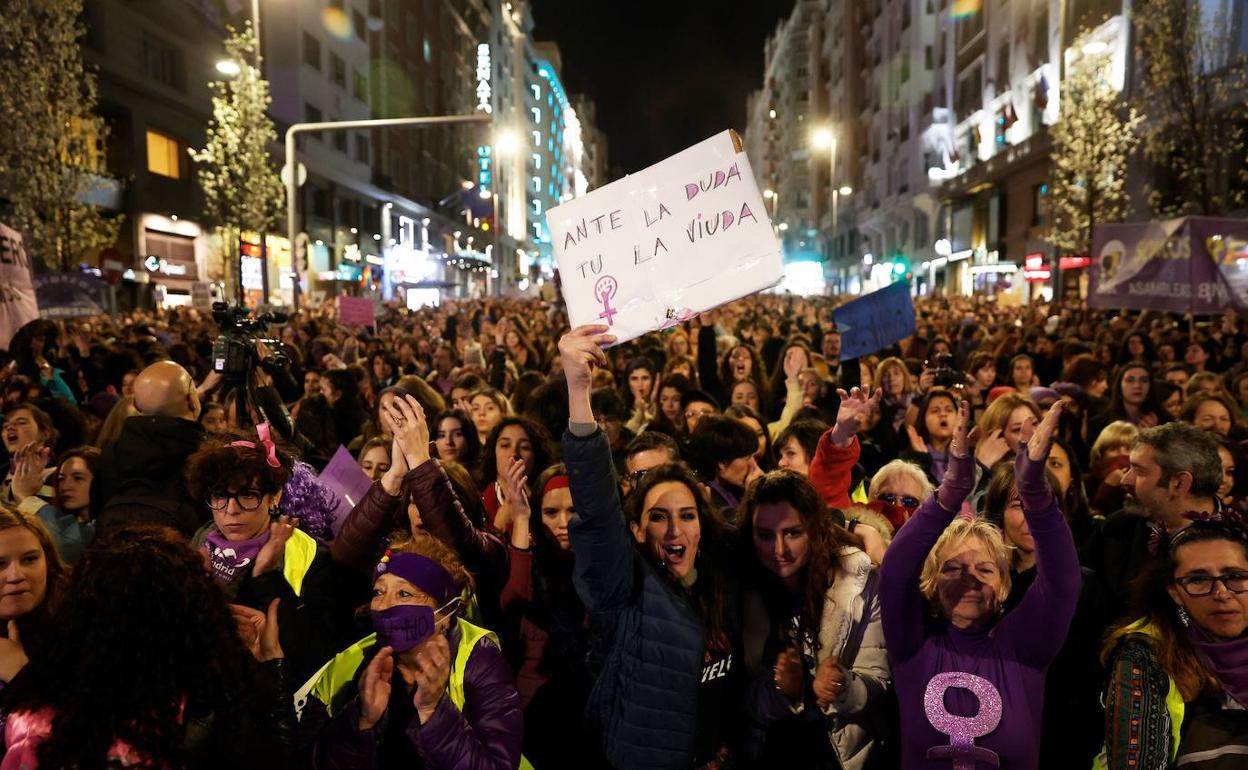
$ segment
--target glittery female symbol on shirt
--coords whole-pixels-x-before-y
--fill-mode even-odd
[[[974,745],[974,739],[985,736],[996,729],[1002,716],[1002,702],[998,689],[986,679],[964,672],[947,672],[936,675],[929,681],[924,698],[926,716],[934,728],[950,737],[950,745],[928,748],[926,755],[928,759],[951,759],[953,770],[976,770],[977,761],[996,767],[1000,767],[1000,758],[994,751]],[[966,717],[950,714],[944,704],[945,692],[952,688],[967,689],[979,699],[979,711],[974,717]]]
[[[603,312],[599,315],[599,319],[605,319],[608,326],[613,325],[613,316],[619,312],[617,308],[612,308],[609,303],[616,293],[618,288],[618,281],[613,276],[604,276],[596,282],[594,289],[594,296],[603,306]]]

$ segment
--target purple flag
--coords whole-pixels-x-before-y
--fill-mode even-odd
[[[331,529],[335,537],[343,522],[354,506],[360,502],[372,484],[371,480],[358,464],[347,448],[341,445],[319,476],[321,481],[336,492],[341,502],[334,514]]]

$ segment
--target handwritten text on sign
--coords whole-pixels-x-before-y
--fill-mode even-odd
[[[621,341],[664,328],[729,301],[774,285],[784,276],[780,251],[746,156],[733,132],[726,131],[643,171],[552,209],[547,216],[572,324],[606,323]]]

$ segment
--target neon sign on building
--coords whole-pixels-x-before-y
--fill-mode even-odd
[[[477,59],[476,74],[477,82],[475,91],[478,101],[477,110],[488,114],[492,114],[492,90],[491,83],[492,71],[490,47],[488,43],[479,43],[477,50]]]

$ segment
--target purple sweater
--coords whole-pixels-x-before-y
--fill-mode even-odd
[[[961,630],[944,620],[932,621],[918,582],[924,558],[954,517],[930,497],[894,537],[880,570],[881,618],[901,713],[902,769],[951,769],[950,743],[975,746],[958,754],[979,760],[970,765],[978,770],[997,767],[980,752],[984,748],[1000,756],[1000,770],[1035,770],[1038,760],[1045,673],[1066,637],[1082,581],[1073,539],[1056,501],[1043,478],[1043,465],[1022,457],[1016,462],[1025,517],[1036,545],[1037,577],[1018,607],[988,629]],[[939,675],[941,679],[933,683],[932,705],[924,705],[930,682]],[[962,686],[969,684],[985,695],[981,699]],[[940,702],[942,683],[953,684]],[[999,723],[992,727],[992,712],[1000,713]],[[940,730],[930,721],[933,717],[947,729]],[[980,715],[987,720],[958,719]],[[953,676],[956,671],[977,677]],[[994,691],[1001,705],[992,704]]]

